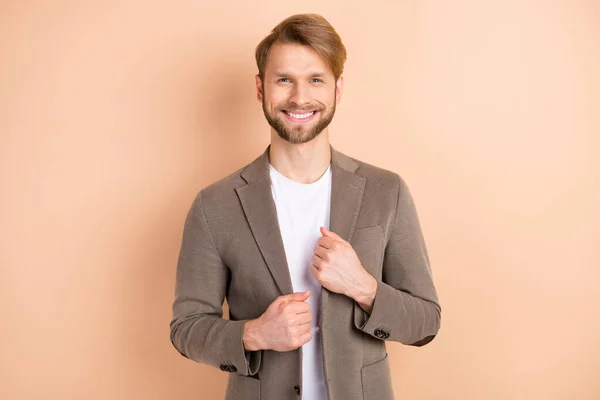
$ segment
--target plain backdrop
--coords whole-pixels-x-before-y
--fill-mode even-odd
[[[421,349],[388,342],[397,399],[600,399],[600,251],[600,187],[600,5],[599,1],[543,0],[372,1],[359,3],[308,0],[303,2],[255,1],[0,1],[0,399],[116,399],[120,400],[223,399],[227,373],[183,358],[170,344],[169,331],[176,265],[185,215],[198,190],[254,160],[269,143],[269,128],[255,94],[254,46],[280,21],[294,13],[315,12],[330,20],[348,48],[343,98],[330,129],[332,144],[345,154],[396,172],[405,178],[416,202],[442,307],[442,328],[436,340]]]

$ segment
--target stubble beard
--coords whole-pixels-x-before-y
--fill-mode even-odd
[[[264,114],[269,124],[277,133],[280,138],[290,143],[299,144],[309,142],[317,137],[331,122],[335,113],[336,105],[336,95],[334,92],[334,99],[333,104],[330,110],[327,114],[319,116],[319,118],[312,128],[306,128],[303,124],[299,124],[296,128],[289,128],[284,120],[285,116],[279,114],[283,111],[277,107],[275,116],[271,115],[266,108],[264,98],[263,96],[262,106]],[[319,114],[323,114],[324,109],[318,109]]]

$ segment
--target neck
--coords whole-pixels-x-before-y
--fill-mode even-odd
[[[292,180],[302,183],[312,183],[318,180],[326,171],[331,161],[331,154],[328,131],[324,130],[314,139],[307,143],[297,144],[290,143],[280,138],[276,132],[272,132],[269,154],[269,162],[278,172]]]

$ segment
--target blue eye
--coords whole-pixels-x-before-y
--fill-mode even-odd
[[[313,78],[313,82],[314,81],[322,82],[322,80],[318,78]]]
[[[284,80],[289,80],[289,78],[281,78],[277,81],[280,82]]]

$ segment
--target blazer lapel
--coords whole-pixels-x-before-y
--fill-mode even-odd
[[[249,184],[235,189],[238,195],[248,222],[258,247],[274,279],[282,294],[291,294],[293,289],[284,247],[279,225],[275,203],[272,196],[269,166],[269,145],[260,157],[256,158],[241,174],[242,178]]]
[[[362,201],[366,179],[354,173],[358,166],[356,162],[347,156],[331,147],[332,153],[332,176],[330,220],[329,230],[334,232],[349,243],[352,237]],[[319,326],[323,335],[325,335],[323,327],[327,317],[327,307],[330,291],[322,286],[321,291],[321,301],[319,319]]]
[[[279,225],[275,203],[272,196],[269,166],[269,144],[264,152],[244,169],[240,175],[248,184],[235,189],[254,237],[262,255],[274,279],[282,294],[289,294],[293,292],[289,269]],[[330,220],[329,229],[344,239],[350,241],[358,215],[365,185],[365,178],[353,173],[359,165],[352,159],[330,146],[331,152],[331,165],[332,179]],[[321,311],[318,325],[321,326],[328,298],[329,291],[322,287],[321,300]]]

